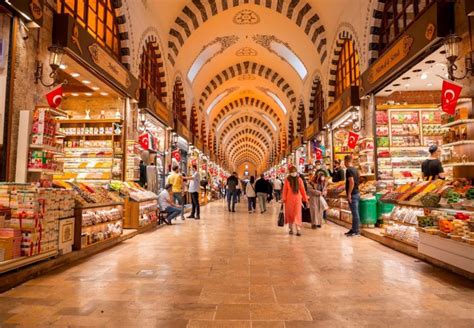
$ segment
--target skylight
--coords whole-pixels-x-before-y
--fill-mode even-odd
[[[285,114],[287,114],[287,111],[284,105],[277,95],[272,92],[268,90],[266,90],[266,92],[280,107],[284,113]]]
[[[302,80],[304,80],[307,74],[307,70],[303,63],[302,62],[288,47],[281,43],[274,41],[272,41],[270,45],[271,49],[276,52],[279,56],[283,57],[293,68],[298,74]]]
[[[205,64],[218,52],[221,50],[221,44],[217,42],[217,43],[212,44],[205,48],[199,55],[195,60],[189,70],[187,76],[190,82],[192,83],[199,72],[203,66]]]
[[[221,123],[217,126],[216,131],[217,133],[221,128],[233,115],[230,115],[228,116],[224,119],[221,121]]]
[[[263,114],[262,115],[269,123],[272,127],[275,132],[277,129],[274,123],[273,122],[267,115]]]
[[[222,100],[229,92],[229,90],[226,90],[220,94],[212,101],[207,110],[207,115],[211,114],[210,113],[220,100]]]

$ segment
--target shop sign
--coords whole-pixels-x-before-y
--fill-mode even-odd
[[[315,135],[319,132],[319,119],[316,119],[314,122],[307,127],[304,133],[304,138],[305,140],[309,140]]]
[[[298,148],[302,145],[303,141],[301,137],[298,137],[292,142],[291,147],[292,150],[296,150]]]
[[[55,14],[53,25],[53,44],[64,47],[69,54],[85,64],[111,82],[119,89],[130,97],[137,98],[138,81],[125,67],[104,48],[96,42],[96,41],[82,26],[75,22],[74,18],[66,14]]]
[[[203,151],[204,145],[203,147],[203,142],[197,138],[195,136],[194,138],[194,144],[197,149],[201,151]]]
[[[361,79],[361,95],[372,93],[383,87],[386,82],[391,79],[405,67],[415,60],[434,44],[438,41],[451,33],[454,29],[454,3],[450,2],[442,2],[436,1],[419,17],[412,23],[405,33],[401,35],[397,41],[362,74]]]
[[[402,61],[408,54],[412,46],[414,41],[413,37],[408,35],[404,35],[401,39],[397,41],[395,45],[382,56],[379,61],[375,62],[369,69],[368,77],[369,83],[373,84],[382,77],[386,75],[391,69]]]
[[[31,21],[35,23],[37,27],[41,27],[43,25],[44,9],[44,0],[15,0],[8,3],[12,8],[20,13]]]
[[[156,117],[159,120],[169,127],[171,127],[172,123],[170,112],[162,102],[158,99],[156,97],[153,92],[147,89],[141,88],[139,91],[139,98],[138,107],[146,109],[149,113]]]
[[[193,140],[193,136],[191,132],[184,124],[179,121],[178,120],[176,127],[176,133],[180,136],[184,138],[185,140],[189,142]]]
[[[353,106],[360,106],[359,92],[359,88],[356,86],[351,86],[344,91],[335,101],[332,105],[328,107],[324,114],[324,123],[326,124],[330,123],[341,114],[349,108]]]

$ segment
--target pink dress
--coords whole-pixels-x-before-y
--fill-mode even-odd
[[[300,226],[302,225],[302,201],[307,202],[308,198],[304,188],[304,184],[300,177],[298,178],[299,186],[299,192],[295,194],[292,190],[288,179],[285,179],[282,195],[282,200],[285,205],[285,224],[291,224],[295,223]]]

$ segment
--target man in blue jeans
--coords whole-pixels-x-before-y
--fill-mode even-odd
[[[170,194],[172,190],[172,184],[167,184],[163,190],[162,190],[158,196],[158,203],[160,211],[164,211],[164,212],[168,213],[167,220],[169,225],[170,223],[171,225],[171,220],[175,218],[179,215],[181,214],[181,208],[173,204],[173,202],[171,194]]]
[[[344,161],[346,168],[346,192],[348,201],[352,216],[352,227],[345,235],[349,237],[355,236],[360,236],[360,226],[359,203],[360,199],[359,186],[359,173],[357,169],[352,165],[352,155],[345,155]]]
[[[227,179],[227,184],[226,182],[227,187],[226,194],[227,198],[228,210],[230,212],[235,212],[235,204],[237,200],[237,186],[239,183],[236,172],[233,172],[231,176]]]

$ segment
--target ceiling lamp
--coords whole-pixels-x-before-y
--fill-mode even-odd
[[[461,80],[467,77],[469,73],[474,77],[474,71],[472,63],[473,51],[466,54],[465,59],[465,73],[462,77],[458,77],[454,76],[454,72],[458,69],[457,65],[454,63],[458,60],[459,54],[459,45],[463,39],[456,35],[450,35],[445,38],[443,43],[445,51],[445,55],[447,62],[448,74],[449,80]]]

